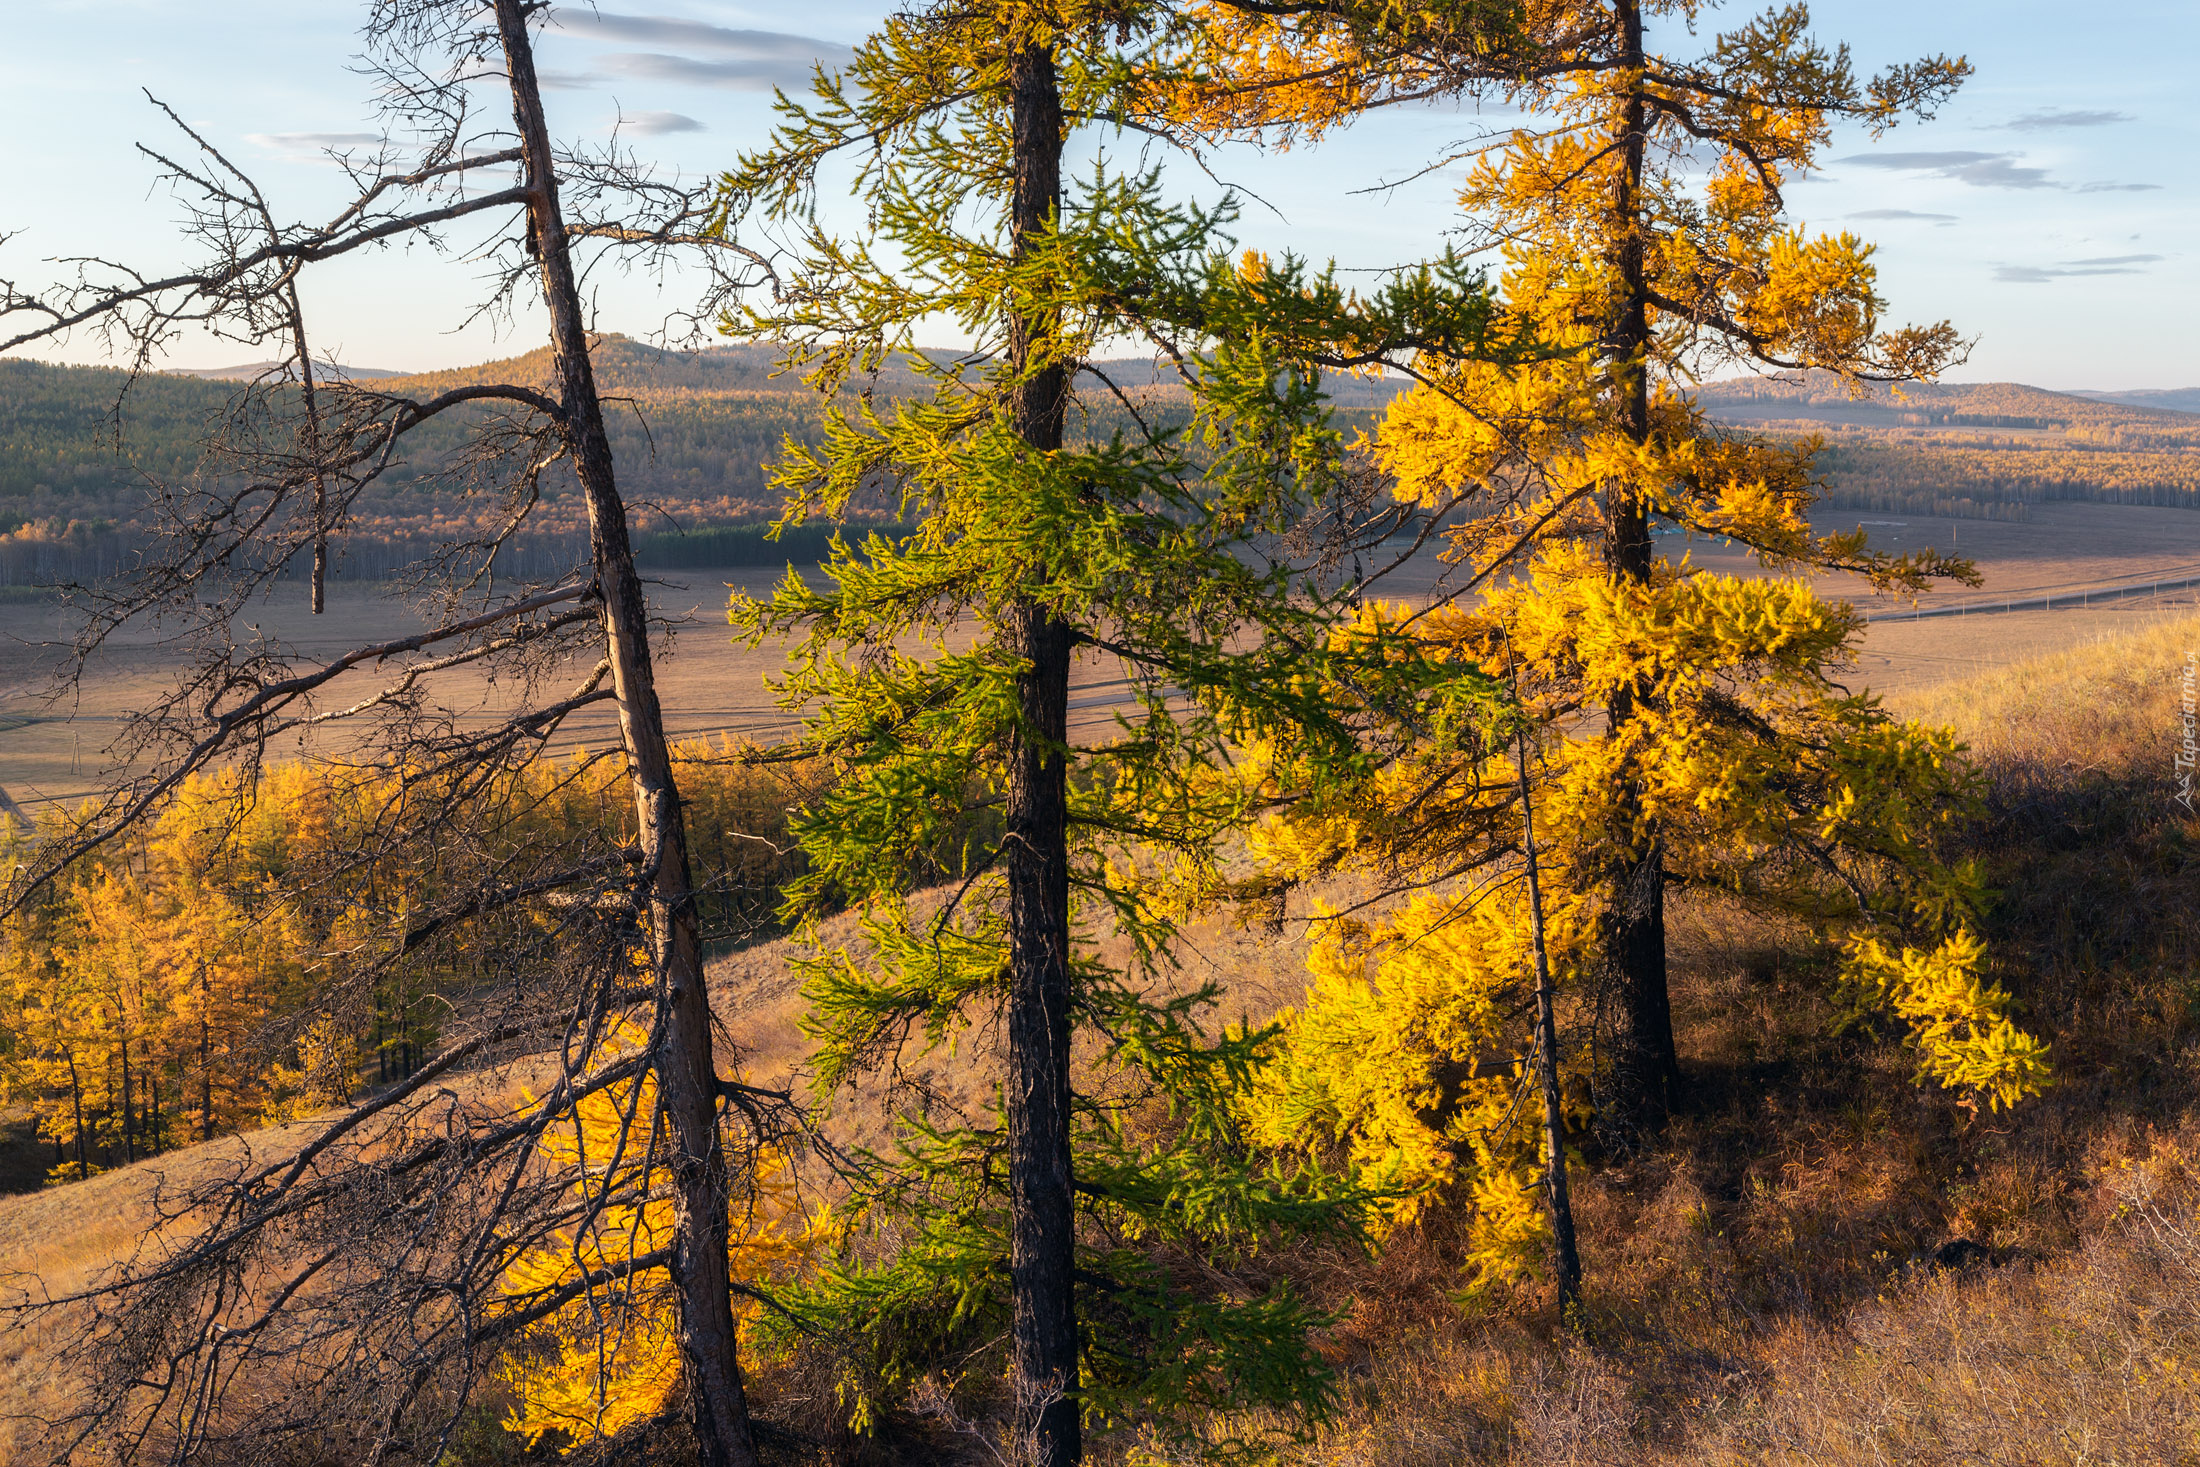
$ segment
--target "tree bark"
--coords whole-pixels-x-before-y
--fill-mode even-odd
[[[1565,1146],[1563,1104],[1557,1066],[1554,988],[1548,954],[1524,729],[1515,738],[1517,788],[1522,810],[1524,867],[1532,935],[1536,1007],[1537,1080],[1543,1104],[1546,1152],[1545,1188],[1552,1218],[1560,1318],[1565,1324],[1578,1324],[1582,1276],[1570,1196]]]
[[[1602,873],[1594,979],[1606,1053],[1599,1077],[1599,1124],[1608,1139],[1625,1146],[1663,1127],[1680,1084],[1667,989],[1662,842],[1653,828],[1632,847],[1615,853]],[[1621,179],[1610,223],[1617,242],[1615,263],[1625,292],[1608,346],[1621,429],[1639,445],[1650,439],[1647,358],[1651,344],[1647,272],[1641,215],[1647,112],[1639,72],[1633,79],[1620,124]],[[1605,501],[1606,566],[1617,577],[1640,585],[1649,582],[1654,558],[1648,515],[1633,485],[1609,485]],[[1620,0],[1621,64],[1638,68],[1643,62],[1643,22],[1637,0]],[[1619,691],[1608,708],[1610,738],[1622,738],[1638,707],[1656,694],[1654,688],[1639,686]],[[1634,827],[1644,795],[1638,778],[1629,770],[1614,792],[1614,826]]]
[[[201,1141],[210,1141],[214,1138],[215,1128],[211,1097],[211,1035],[210,1031],[211,991],[210,976],[203,959],[199,964],[201,1008],[201,1031],[199,1049],[201,1088]]]
[[[1026,600],[1009,608],[1002,631],[1007,648],[1028,665],[1018,679],[1019,721],[1010,755],[1004,843],[1009,915],[1009,1175],[1012,1221],[1013,1334],[1020,1437],[1039,1467],[1069,1467],[1082,1459],[1077,1334],[1073,1289],[1075,1226],[1071,1152],[1069,901],[1065,747],[1071,628],[1037,602]],[[1046,47],[1029,46],[1009,58],[1014,176],[1011,215],[1014,258],[1027,259],[1035,241],[1055,228],[1062,146],[1062,115],[1054,56]],[[1013,404],[1015,428],[1036,455],[1060,449],[1067,407],[1067,372],[1055,358],[1059,313],[1042,309],[1032,314],[1010,313],[1009,359],[1021,378]],[[1044,365],[1030,372],[1035,349]]]
[[[85,1126],[82,1103],[81,1087],[73,1051],[63,1051],[70,1078],[72,1107],[75,1132],[75,1148],[79,1181],[88,1179],[88,1168]]]
[[[700,1461],[710,1467],[751,1467],[758,1462],[739,1362],[729,1274],[728,1166],[718,1126],[711,1025],[683,822],[654,678],[645,599],[634,563],[597,390],[528,32],[526,0],[496,0],[495,7],[530,188],[530,224],[551,324],[553,357],[566,438],[585,497],[606,641],[636,807],[664,1026],[653,1074],[671,1142],[675,1221],[671,1273],[680,1304],[680,1348]]]
[[[134,1108],[133,1074],[131,1064],[126,1014],[119,1000],[116,1009],[121,1072],[122,1109],[121,1126],[124,1159],[127,1164],[135,1161]]]

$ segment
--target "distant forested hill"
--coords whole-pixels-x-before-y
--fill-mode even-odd
[[[2200,508],[2200,420],[2188,412],[2004,383],[1915,385],[1856,398],[1828,373],[1798,373],[1714,382],[1701,389],[1700,401],[1715,420],[1779,438],[1823,437],[1819,466],[1830,487],[1833,507],[1994,518],[2022,518],[2029,503],[2070,500]]]
[[[233,385],[165,374],[145,375],[124,395],[125,374],[107,369],[0,359],[0,514],[12,514],[19,524],[31,499],[44,498],[61,507],[84,501],[100,514],[112,513],[113,492],[137,481],[142,474],[177,479],[196,468],[207,425],[234,393]]]
[[[2174,389],[2149,389],[2122,391],[2104,391],[2086,390],[2074,392],[2074,396],[2147,408],[2174,410],[2187,413],[2200,413],[2200,386]]]
[[[1824,375],[1794,374],[1710,383],[1701,394],[1714,419],[1776,437],[1822,436],[1833,507],[2020,518],[2030,502],[2069,499],[2200,507],[2200,420],[2190,413],[2006,384],[1919,386],[1857,400]],[[130,384],[119,370],[0,360],[0,585],[96,576],[122,563],[144,534],[147,483],[182,481],[203,469],[202,444],[242,389],[240,381],[151,373]],[[766,467],[787,440],[815,442],[823,429],[821,406],[797,378],[773,376],[774,352],[759,345],[676,353],[611,336],[596,354],[621,482],[635,506],[636,528],[664,564],[722,552],[770,559],[811,553],[811,537],[768,544],[753,533],[719,533],[772,519],[779,508]],[[422,436],[415,458],[393,466],[359,503],[337,573],[384,575],[461,526],[495,514],[494,497],[444,473],[467,424],[457,418]],[[1082,432],[1096,436],[1131,427],[1126,398],[1149,424],[1181,423],[1186,397],[1150,361],[1103,362],[1112,388],[1088,383]],[[358,391],[416,398],[490,379],[548,386],[550,355],[543,350],[473,368],[357,380]],[[583,531],[576,486],[551,474],[532,542],[544,556],[568,556]],[[1331,386],[1345,429],[1368,428],[1400,383],[1338,377]],[[916,377],[898,366],[860,386],[884,401],[918,390]],[[884,522],[898,507],[883,485],[858,516]]]
[[[190,374],[148,374],[131,383],[117,370],[0,361],[0,586],[98,576],[125,562],[144,534],[148,483],[181,481],[206,468],[201,447],[245,384]],[[798,377],[773,375],[775,353],[764,346],[726,346],[698,352],[670,352],[615,335],[602,342],[594,359],[619,474],[647,553],[664,563],[694,564],[697,554],[744,554],[764,562],[815,553],[816,534],[767,544],[755,533],[722,533],[776,518],[781,498],[768,484],[768,464],[788,441],[815,443],[822,433],[823,409]],[[384,575],[465,524],[486,522],[497,510],[493,493],[446,472],[468,425],[494,409],[464,410],[416,435],[414,457],[391,466],[358,502],[335,566],[337,575]],[[1094,383],[1084,395],[1081,431],[1095,437],[1132,426],[1125,398],[1150,425],[1181,424],[1188,399],[1147,361],[1104,362],[1113,389]],[[363,377],[349,385],[360,393],[420,399],[464,385],[498,380],[549,387],[552,363],[547,349],[476,367],[412,375]],[[577,486],[562,467],[545,476],[530,543],[545,556],[569,555],[584,530]],[[1365,428],[1396,386],[1340,376],[1333,387],[1346,429]],[[903,366],[851,387],[885,401],[920,390],[920,382]],[[888,521],[899,507],[889,487],[853,509],[857,520]]]

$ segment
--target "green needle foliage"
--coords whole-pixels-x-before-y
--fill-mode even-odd
[[[1357,1235],[1366,1197],[1352,1180],[1250,1145],[1239,1105],[1272,1036],[1215,1021],[1218,992],[1178,968],[1179,926],[1199,898],[1227,890],[1232,841],[1277,789],[1249,773],[1244,750],[1288,744],[1309,778],[1365,776],[1368,708],[1384,699],[1423,703],[1472,676],[1376,638],[1333,638],[1348,596],[1292,563],[1353,466],[1324,392],[1325,373],[1425,351],[1485,354],[1491,300],[1480,279],[1449,258],[1358,296],[1297,259],[1236,251],[1233,205],[1170,204],[1155,163],[1183,23],[1165,9],[966,5],[896,17],[807,102],[785,101],[773,146],[726,177],[727,226],[760,219],[802,241],[777,308],[728,327],[782,343],[832,408],[816,446],[790,443],[777,471],[792,522],[839,515],[857,492],[895,485],[910,534],[837,549],[816,587],[791,574],[768,603],[735,597],[730,620],[747,638],[794,637],[799,647],[776,691],[838,778],[796,821],[809,872],[789,890],[788,910],[818,941],[806,969],[817,1091],[829,1102],[880,1076],[889,1089],[973,1032],[992,1043],[1027,944],[1048,940],[1014,899],[1013,862],[1048,855],[1067,865],[1068,1045],[1075,1053],[1067,1142],[1074,1200],[1075,1405],[1086,1427],[1132,1423],[1164,1432],[1213,1412],[1318,1413],[1331,1398],[1328,1375],[1306,1338],[1319,1321],[1275,1268],[1279,1243]],[[1010,1373],[1012,1395],[1033,1375],[1002,1341],[1032,1309],[1012,1255],[1024,1218],[1006,1095],[992,1115],[910,1107],[891,1147],[848,1168],[847,1246],[796,1307],[860,1349],[848,1379],[860,1424],[928,1374],[979,1394]],[[1046,694],[1020,626],[1062,626],[1072,657],[1128,687],[1105,735],[1079,744],[1060,732],[1067,677]],[[1034,159],[1017,100],[1039,66],[1059,97],[1060,133],[1037,147],[1089,142],[1085,172],[1023,228],[1011,204]],[[1062,767],[1055,852],[1018,850],[1019,759],[1034,746]],[[870,231],[850,243],[823,228],[814,206],[822,167],[849,155]],[[1139,349],[1166,364],[1173,411],[1160,414],[1104,353]],[[898,356],[930,393],[875,401],[859,384]],[[860,911],[860,940],[825,942],[817,920],[847,905]],[[917,351],[917,334],[954,329],[975,345],[955,356]],[[1342,708],[1324,689],[1363,688],[1369,703]],[[1074,1426],[1039,1455],[1073,1458]],[[1007,1070],[1026,1062],[1010,1020]]]

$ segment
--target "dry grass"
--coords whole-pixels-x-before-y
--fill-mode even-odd
[[[1315,1277],[1347,1314],[1334,1342],[1349,1397],[1342,1419],[1292,1459],[1304,1463],[2200,1463],[2200,924],[2200,824],[2174,800],[2180,676],[2200,641],[2200,617],[2187,618],[1902,698],[1899,711],[1956,726],[1985,776],[1989,818],[1970,838],[2000,895],[1988,923],[1997,973],[2055,1044],[2060,1084],[2013,1115],[1974,1118],[1911,1083],[1907,1058],[1892,1045],[1831,1037],[1826,965],[1808,934],[1701,903],[1675,913],[1676,1022],[1694,1097],[1659,1149],[1576,1181],[1590,1306],[1579,1338],[1558,1329],[1545,1292],[1461,1307],[1440,1228],[1364,1268]],[[1985,1246],[1987,1258],[1957,1271],[1934,1266],[1931,1251],[1959,1237]]]
[[[1971,839],[2001,897],[1988,925],[1997,973],[2054,1043],[2060,1084],[2013,1115],[1974,1118],[1911,1083],[1909,1059],[1893,1044],[1832,1036],[1827,966],[1811,935],[1702,903],[1674,914],[1676,1021],[1695,1097],[1657,1150],[1596,1168],[1576,1182],[1589,1292],[1582,1334],[1558,1329],[1546,1290],[1471,1301],[1459,1298],[1458,1245],[1441,1219],[1371,1259],[1302,1259],[1302,1278],[1343,1314],[1324,1345],[1340,1372],[1345,1409],[1315,1440],[1284,1454],[1292,1464],[1612,1463],[2200,1463],[2200,824],[2174,801],[2179,675],[2200,640],[2200,619],[2188,619],[1903,699],[1902,711],[1954,724],[1972,745],[1987,782],[1989,817]],[[131,1243],[144,1191],[143,1167],[0,1205],[0,1254],[63,1287]],[[806,1049],[786,944],[763,944],[713,964],[726,1029],[759,1082],[790,1076]],[[1258,1018],[1297,994],[1300,940],[1217,925],[1194,934],[1186,978],[1222,978],[1238,1008]],[[982,1104],[992,1037],[980,1034],[930,1074],[949,1102]],[[39,1379],[37,1339],[0,1343],[0,1408],[61,1389]],[[1984,1244],[1987,1260],[1955,1272],[1917,1261],[1954,1237]],[[791,1411],[805,1385],[765,1374],[758,1396]],[[845,1139],[869,1140],[850,1106]]]
[[[153,1198],[162,1187],[179,1188],[238,1166],[249,1155],[262,1157],[287,1151],[309,1128],[299,1124],[220,1140],[100,1174],[85,1181],[0,1199],[0,1301],[65,1297],[90,1285],[113,1264],[132,1255],[154,1221]],[[82,1312],[72,1307],[0,1329],[0,1465],[41,1461],[39,1420],[57,1417],[73,1405],[71,1380],[57,1367],[56,1348],[82,1324]]]

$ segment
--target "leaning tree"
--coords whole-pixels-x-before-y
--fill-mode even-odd
[[[283,1140],[227,1153],[153,1199],[160,1220],[135,1254],[68,1297],[21,1296],[9,1307],[66,1321],[82,1383],[48,1438],[61,1457],[104,1444],[124,1457],[253,1456],[306,1435],[364,1461],[437,1460],[497,1357],[533,1326],[648,1285],[676,1297],[678,1356],[701,1462],[755,1462],[729,1270],[729,1210],[746,1188],[747,1158],[777,1122],[766,1098],[722,1077],[708,996],[680,784],[654,678],[664,631],[644,598],[591,361],[589,272],[683,263],[704,286],[697,320],[764,278],[763,261],[705,230],[709,197],[611,150],[581,151],[554,141],[533,54],[540,0],[373,0],[363,55],[379,90],[384,143],[343,157],[350,198],[319,222],[290,220],[216,144],[169,113],[184,146],[148,152],[181,202],[197,263],[165,274],[107,258],[70,261],[60,285],[4,289],[0,343],[12,351],[94,333],[140,372],[187,329],[276,351],[282,366],[240,389],[214,428],[200,473],[150,489],[156,532],[133,574],[77,592],[84,613],[71,677],[87,677],[119,633],[151,627],[180,668],[171,686],[125,722],[105,791],[16,865],[7,901],[17,911],[81,863],[110,856],[184,791],[222,791],[209,819],[243,819],[284,749],[309,739],[346,795],[342,838],[299,853],[284,882],[322,902],[316,1007],[342,1023],[392,983],[442,992],[445,1046],[398,1083]],[[326,371],[302,297],[308,270],[392,247],[483,269],[482,311],[509,316],[540,296],[554,367],[549,384],[481,383],[428,395],[382,391]],[[407,466],[474,504],[476,531],[454,535],[387,589],[410,604],[417,630],[312,656],[251,624],[254,605],[296,596],[323,611],[325,578],[355,536],[364,495]],[[587,555],[554,575],[512,576],[510,551],[559,491],[579,496]],[[631,794],[631,813],[595,831],[554,817],[574,787],[609,774]],[[617,747],[577,761],[548,761],[549,742],[578,712],[616,709]],[[527,1286],[517,1263],[548,1245],[594,1261]],[[501,712],[464,711],[484,678],[506,692]],[[582,1135],[610,1137],[608,1156],[573,1153]]]

